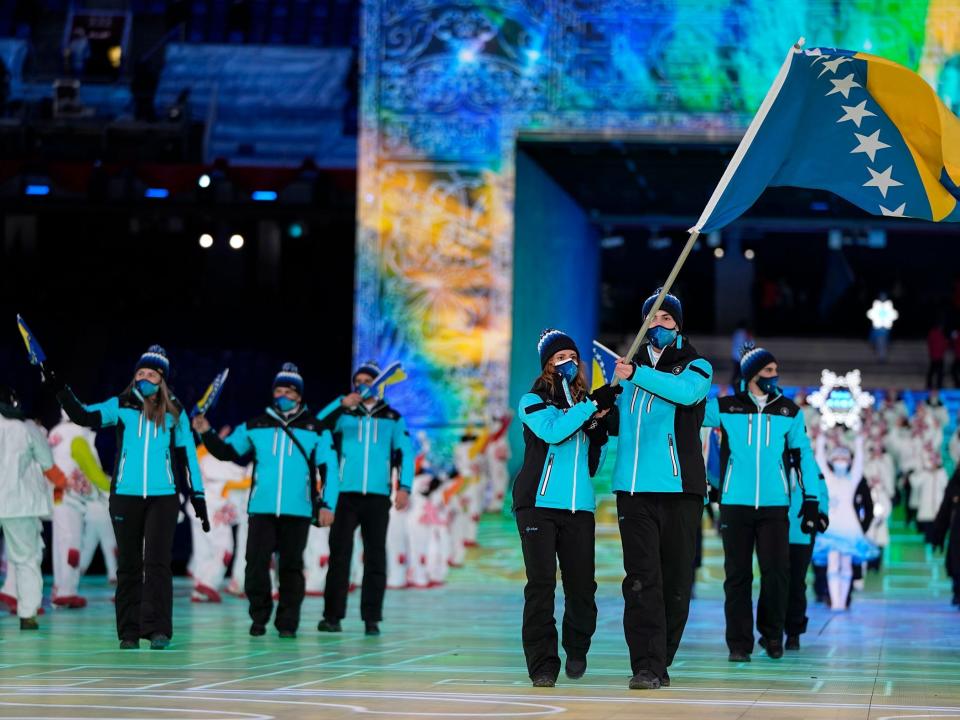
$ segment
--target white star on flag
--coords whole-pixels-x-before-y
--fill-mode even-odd
[[[830,81],[835,87],[825,95],[829,96],[836,93],[842,93],[845,99],[848,99],[850,90],[854,87],[863,87],[854,80],[854,74],[852,73],[841,80],[830,79]]]
[[[851,60],[847,57],[840,57],[830,61],[826,61],[822,64],[823,69],[818,76],[819,77],[826,73],[829,69],[830,73],[836,74],[838,67],[842,64]]]
[[[846,113],[836,122],[840,123],[848,120],[853,121],[858,128],[859,128],[864,117],[869,116],[876,116],[876,114],[866,109],[866,99],[856,106],[850,106],[840,105]]]
[[[882,205],[879,206],[882,216],[897,217],[905,217],[904,213],[905,211],[906,204],[904,201],[899,207],[894,210],[890,210]]]
[[[879,140],[879,135],[880,131],[879,129],[869,136],[853,133],[859,142],[858,146],[851,150],[851,154],[858,153],[864,153],[869,156],[870,162],[874,162],[876,151],[880,149],[889,148],[889,145]]]
[[[887,192],[890,187],[901,186],[904,184],[892,178],[892,165],[880,174],[871,168],[867,168],[871,175],[871,180],[864,183],[864,187],[874,186],[878,188],[885,199]]]

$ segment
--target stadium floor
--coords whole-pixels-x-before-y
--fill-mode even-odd
[[[814,604],[801,651],[774,662],[758,652],[751,664],[728,664],[723,640],[722,571],[719,540],[709,532],[687,633],[671,672],[672,688],[649,692],[628,691],[628,662],[620,620],[620,548],[607,504],[597,548],[600,620],[586,676],[578,682],[561,677],[555,689],[533,689],[526,678],[519,638],[522,572],[515,530],[510,520],[489,516],[481,524],[481,547],[470,552],[468,568],[453,571],[445,588],[388,592],[382,637],[364,637],[354,595],[342,635],[328,635],[315,632],[323,600],[308,598],[298,640],[280,640],[273,631],[263,638],[249,638],[245,602],[227,597],[222,605],[191,605],[186,581],[176,582],[174,643],[167,651],[118,651],[109,589],[97,577],[85,582],[83,591],[92,602],[85,610],[46,612],[40,633],[20,633],[14,617],[0,618],[0,718],[195,720],[266,720],[270,718],[529,718],[555,716],[601,720],[641,717],[865,719],[960,718],[960,612],[952,608],[941,556],[932,556],[915,536],[896,531],[883,576],[871,576],[848,613],[834,614]]]

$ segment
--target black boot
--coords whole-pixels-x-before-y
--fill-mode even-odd
[[[150,650],[162,650],[167,648],[170,644],[170,638],[162,633],[155,633],[150,638]]]
[[[786,640],[785,647],[786,650],[800,650],[800,642],[799,635],[788,635]]]
[[[257,623],[253,623],[250,628],[249,633],[252,637],[259,637],[265,635],[266,629],[264,625]]]
[[[20,618],[20,631],[39,630],[39,625],[35,616],[31,618]]]
[[[751,660],[750,653],[737,650],[735,651],[731,650],[728,657],[729,662],[750,662]]]
[[[334,620],[329,620],[325,618],[318,623],[317,630],[320,632],[342,632],[341,622]]]
[[[532,687],[549,688],[555,687],[556,682],[556,678],[552,675],[546,673],[542,673],[532,678]]]
[[[568,656],[565,665],[565,672],[568,678],[574,680],[582,678],[585,673],[587,666],[587,662],[585,658],[582,659],[572,658]]]
[[[370,636],[379,636],[381,633],[377,622],[365,622],[365,635]]]
[[[782,658],[784,652],[782,640],[778,639],[773,639],[761,638],[759,641],[759,645],[766,650],[766,654],[772,659],[778,659]]]
[[[629,689],[636,690],[646,690],[659,689],[661,686],[661,680],[656,674],[649,670],[641,670],[632,677],[629,683]]]

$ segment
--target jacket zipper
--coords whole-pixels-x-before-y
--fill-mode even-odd
[[[760,452],[761,448],[760,435],[760,425],[762,420],[761,415],[762,411],[758,410],[757,432],[758,434],[756,449],[756,474],[755,509],[759,509],[760,485]]]
[[[580,446],[581,442],[580,439],[581,433],[578,431],[576,438],[575,456],[574,460],[573,479],[573,488],[571,500],[571,512],[575,513],[576,511],[577,474],[578,470]]]
[[[284,466],[284,452],[286,441],[286,432],[280,439],[279,459],[278,482],[276,508],[276,516],[279,517],[281,513],[282,487]]]
[[[147,499],[147,480],[148,466],[149,448],[150,430],[148,425],[146,433],[144,433],[144,442],[143,475],[143,482],[142,486],[143,490],[143,498]],[[143,415],[141,411],[141,425],[142,427]]]
[[[752,444],[752,433],[753,427],[752,414],[748,416],[748,446]]]
[[[551,454],[548,459],[547,466],[543,481],[541,485],[540,492],[540,497],[545,495],[552,470],[552,466],[554,461],[554,454]]]
[[[642,412],[637,413],[637,418],[635,430],[635,447],[632,478],[631,487],[631,495],[635,494],[635,489],[637,477],[639,446],[639,432],[641,424]],[[644,390],[644,393],[641,397],[641,406],[646,394]]]
[[[676,457],[675,452],[674,442],[672,434],[668,434],[668,440],[670,457],[673,471],[674,478],[678,476],[678,469]]]
[[[368,479],[368,474],[369,454],[371,430],[371,422],[369,419],[366,424],[366,435],[364,445],[364,459],[363,474],[362,493],[367,495]]]
[[[787,480],[782,464],[779,467],[785,493],[789,499],[790,492]]]
[[[630,409],[631,413],[635,411],[637,397],[641,389],[637,386],[634,390],[633,396],[631,401],[631,405]]]
[[[771,417],[769,414],[766,419],[766,439],[765,444],[768,448],[770,444],[771,422]]]
[[[122,454],[121,459],[119,465],[117,476],[117,486],[118,490],[122,481],[123,475],[126,456],[126,450]]]
[[[378,441],[378,420],[373,420],[373,441],[376,445]]]
[[[728,462],[728,467],[726,475],[725,483],[723,489],[724,494],[727,492],[732,475],[733,461],[732,457]]]
[[[651,410],[654,397],[651,393],[649,401],[647,403],[646,412],[649,414]]]
[[[175,485],[173,477],[171,459],[168,453],[166,457],[166,462],[168,477],[171,486]]]

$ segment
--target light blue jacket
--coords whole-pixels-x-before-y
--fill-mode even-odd
[[[584,430],[584,426],[598,410],[593,400],[584,400],[566,409],[561,408],[547,397],[546,393],[529,392],[522,397],[519,404],[519,417],[522,421],[525,445],[524,462],[514,483],[513,496],[514,510],[535,507],[550,508],[571,511],[594,511],[596,506],[594,490],[591,479],[602,463],[605,452],[605,430],[600,430],[593,437],[603,436],[601,441],[592,440]]]
[[[782,395],[777,395],[761,408],[748,393],[743,392],[707,401],[704,426],[721,428],[720,484],[721,504],[760,507],[790,506],[795,493],[791,489],[786,453],[791,450],[799,451],[801,473],[809,494],[815,497],[819,496],[820,474],[804,425],[804,416],[799,407]]]
[[[252,454],[254,463],[253,482],[248,504],[248,513],[280,516],[313,517],[318,506],[325,504],[333,506],[337,492],[336,461],[330,433],[319,425],[305,407],[289,418],[281,415],[271,406],[261,415],[236,427],[226,439],[222,440],[211,430],[202,436],[210,453],[222,460],[243,463],[242,457]],[[318,475],[326,482],[322,500],[318,483]],[[330,495],[334,497],[333,504],[325,498]]]
[[[397,411],[380,400],[370,408],[362,403],[354,409],[342,408],[339,397],[318,413],[317,418],[325,427],[331,428],[339,462],[338,475],[338,487],[334,488],[332,483],[324,495],[325,502],[335,509],[338,494],[347,492],[390,496],[395,472],[399,489],[410,491],[414,475],[414,455],[412,443],[404,420]]]
[[[648,346],[644,344],[639,350],[633,376],[621,383],[624,389],[617,399],[619,414],[619,441],[613,476],[613,492],[651,492],[690,493],[706,496],[707,483],[699,432],[703,417],[703,403],[709,391],[712,377],[712,365],[702,358],[683,336],[679,336],[674,344],[664,349],[655,368],[651,364]]]
[[[117,495],[146,497],[173,495],[181,489],[188,494],[203,496],[203,484],[196,453],[196,448],[187,413],[181,409],[177,417],[170,413],[166,414],[161,425],[148,420],[143,411],[143,397],[136,388],[121,395],[90,405],[81,405],[70,389],[66,388],[57,395],[70,418],[78,424],[95,429],[116,426],[118,438],[117,453],[110,491]],[[177,478],[182,478],[184,485],[178,485]]]

